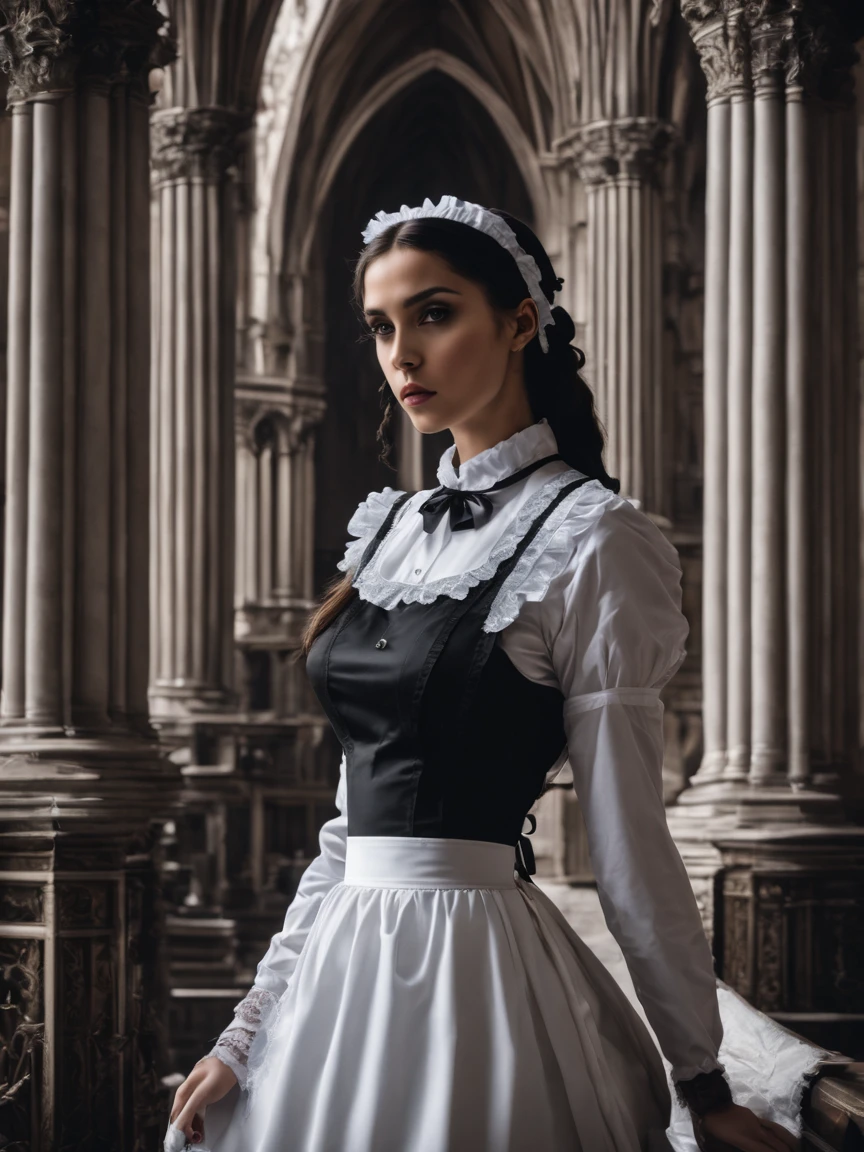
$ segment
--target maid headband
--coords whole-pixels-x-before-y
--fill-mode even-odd
[[[465,201],[455,196],[444,195],[436,206],[427,196],[422,206],[411,208],[404,204],[398,212],[388,213],[381,210],[368,223],[362,234],[366,244],[392,225],[405,220],[430,217],[451,219],[467,224],[489,235],[512,255],[539,312],[538,338],[543,352],[548,352],[549,344],[544,328],[555,324],[550,305],[540,285],[540,271],[535,259],[521,247],[515,234],[503,218],[480,205]]]

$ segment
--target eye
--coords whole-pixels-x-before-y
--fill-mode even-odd
[[[422,315],[425,317],[430,316],[434,322],[439,322],[447,317],[450,313],[450,309],[443,305],[433,304],[426,309]],[[439,314],[437,320],[432,314],[434,313]]]
[[[451,310],[448,306],[440,304],[429,304],[421,314],[421,321],[428,317],[432,323],[439,323],[449,317]],[[376,321],[365,325],[365,336],[372,338],[390,336],[393,326],[386,321]]]

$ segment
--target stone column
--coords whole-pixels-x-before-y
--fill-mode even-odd
[[[853,763],[856,741],[848,717],[857,715],[857,675],[851,650],[858,609],[839,583],[845,557],[857,556],[857,530],[845,509],[857,475],[857,456],[846,427],[851,418],[856,427],[854,373],[841,357],[855,318],[844,285],[844,253],[828,234],[838,219],[853,227],[854,183],[851,171],[840,172],[834,150],[819,159],[842,114],[836,100],[825,101],[823,80],[808,63],[808,44],[818,42],[810,6],[742,6],[729,3],[686,9],[709,81],[709,133],[705,328],[706,464],[704,632],[705,759],[682,803],[739,803],[742,784],[751,803],[762,789],[790,800],[813,781],[818,761],[838,782]],[[809,731],[824,703],[839,720],[825,748],[818,752]],[[824,212],[813,213],[812,172],[820,170]],[[812,643],[824,634],[826,647],[821,665]],[[829,617],[819,603],[831,590]]]
[[[587,190],[588,262],[588,347],[598,411],[608,431],[607,469],[621,479],[621,493],[639,500],[643,509],[665,515],[668,507],[661,437],[665,411],[661,366],[662,292],[661,168],[674,131],[670,124],[646,116],[587,123],[577,135],[573,152],[580,176]]]
[[[155,1144],[161,1125],[156,1028],[164,1007],[157,995],[155,961],[159,930],[151,849],[156,820],[176,798],[175,770],[162,758],[147,718],[149,349],[148,110],[147,70],[164,22],[154,3],[122,0],[102,5],[4,0],[0,63],[8,75],[13,128],[9,324],[9,358],[0,761],[0,964],[4,979],[4,1023],[0,1062],[0,1133],[34,1152],[77,1146],[106,1151]]]
[[[235,203],[233,174],[241,131],[248,120],[232,109],[169,107],[153,114],[155,316],[152,404],[153,438],[151,507],[152,605],[150,702],[154,721],[230,708],[233,699],[234,462],[235,292]]]
[[[857,658],[858,480],[858,395],[854,360],[847,350],[855,345],[854,251],[855,207],[848,82],[853,36],[839,14],[814,2],[737,3],[732,0],[694,1],[683,6],[709,82],[709,112],[705,334],[704,708],[706,740],[703,764],[670,813],[670,824],[702,898],[709,930],[720,921],[713,906],[714,878],[725,864],[722,972],[767,1011],[826,1013],[826,1018],[863,1007],[837,1001],[835,959],[854,944],[838,909],[855,896],[864,832],[852,822],[860,686]],[[815,910],[804,934],[794,908],[799,898]],[[789,951],[783,962],[771,955],[773,941]],[[821,950],[831,938],[833,961]]]
[[[784,212],[786,201],[784,162],[782,52],[784,39],[791,34],[791,13],[777,21],[765,21],[751,30],[751,64],[754,82],[753,143],[752,392],[751,581],[751,744],[749,774],[753,785],[783,783],[788,767],[785,623],[798,622],[786,595],[784,496],[786,461],[784,415],[786,308],[784,256]],[[794,201],[799,189],[789,186],[789,200]],[[730,632],[736,624],[730,615]]]
[[[315,429],[325,413],[323,391],[319,386],[254,375],[242,375],[238,381],[236,411],[237,473],[236,638],[244,641],[255,635],[265,636],[282,647],[292,646],[314,601],[313,572],[314,542],[314,459]]]
[[[704,752],[699,779],[712,780],[721,776],[726,764],[728,701],[728,556],[729,484],[749,470],[749,453],[745,462],[740,457],[742,423],[749,429],[749,417],[741,390],[748,388],[749,380],[736,373],[735,382],[741,415],[736,428],[736,455],[729,458],[729,423],[732,404],[727,401],[727,370],[729,354],[729,299],[730,195],[733,157],[731,95],[736,86],[735,58],[729,47],[725,23],[720,12],[712,9],[692,33],[708,82],[704,354],[704,412],[706,435],[704,445],[703,571],[703,712]],[[738,195],[747,175],[741,166],[744,117],[739,109],[736,115],[736,145],[735,150],[736,194],[747,203],[747,195]],[[747,217],[734,220],[737,263],[747,259],[742,244],[751,231]],[[735,536],[740,562],[745,562],[750,535],[738,532]],[[732,350],[739,369],[742,352],[740,341]],[[737,636],[746,635],[749,613],[741,622]],[[735,572],[740,587],[742,573],[736,563]],[[740,598],[739,609],[746,610],[746,596]],[[736,303],[742,285],[736,281]]]

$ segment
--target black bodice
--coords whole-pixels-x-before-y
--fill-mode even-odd
[[[482,626],[497,592],[552,509],[589,477],[584,477],[562,487],[532,523],[512,557],[500,564],[494,575],[471,589],[463,601],[441,596],[430,604],[399,603],[389,611],[355,597],[312,645],[306,662],[309,679],[346,753],[348,834],[476,839],[516,845],[527,812],[542,790],[546,774],[564,750],[563,697],[560,689],[538,684],[521,674],[497,642],[499,633],[484,633]],[[356,576],[371,559],[410,493],[399,497],[362,557]]]

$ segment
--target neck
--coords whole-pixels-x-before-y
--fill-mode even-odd
[[[519,388],[508,388],[506,386],[485,406],[465,420],[450,427],[456,447],[452,462],[455,469],[473,457],[526,428],[535,422],[523,383]]]

